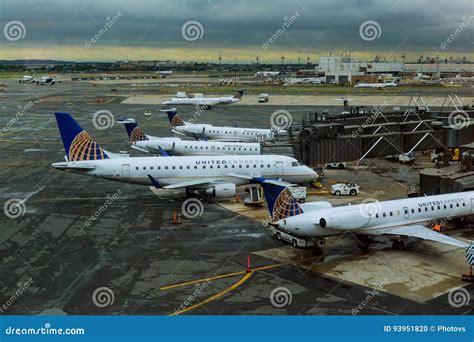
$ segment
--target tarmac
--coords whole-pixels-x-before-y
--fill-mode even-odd
[[[136,117],[146,133],[158,136],[170,136],[167,119],[154,104],[126,104],[122,102],[134,94],[119,89],[110,93],[110,87],[83,82],[64,81],[53,86],[20,84],[15,80],[1,80],[7,87],[0,95],[0,124],[3,129],[0,140],[0,174],[4,183],[0,194],[3,204],[14,198],[20,200],[18,218],[0,215],[0,314],[79,314],[174,315],[307,314],[316,315],[388,314],[473,314],[472,305],[453,307],[448,300],[450,290],[463,286],[473,298],[474,287],[461,282],[460,275],[467,268],[461,251],[429,242],[413,242],[406,251],[393,251],[388,240],[381,240],[368,251],[361,249],[352,235],[329,239],[321,249],[297,249],[276,240],[262,222],[266,215],[265,208],[245,207],[234,198],[227,200],[202,200],[201,215],[191,219],[181,215],[174,225],[173,218],[180,211],[185,199],[183,191],[151,191],[148,187],[118,183],[61,172],[50,167],[50,163],[63,160],[64,153],[53,112],[66,111],[73,115],[101,146],[110,151],[128,151],[133,155],[141,155],[129,147],[125,130],[116,122],[119,117]],[[334,198],[323,192],[312,194],[309,200],[325,199],[341,205],[369,198],[387,199],[406,196],[406,186],[416,183],[420,164],[408,169],[382,160],[370,161],[356,173],[352,169],[327,171],[325,189],[334,181],[356,181],[361,187],[361,196]],[[269,127],[271,113],[281,107],[273,103],[263,106],[242,103],[237,106],[224,106],[203,112],[197,121],[246,127]],[[94,127],[92,117],[97,110],[109,110],[116,123],[103,131]],[[308,114],[321,107],[301,104],[290,107],[293,121],[298,122]],[[458,228],[446,233],[472,239],[474,235],[472,228]],[[179,110],[185,119],[195,114],[193,108]],[[275,293],[283,293],[283,302],[275,302]],[[106,293],[105,302],[98,301],[98,293]],[[143,117],[144,110],[152,110],[151,117]],[[336,111],[342,108],[331,106]]]

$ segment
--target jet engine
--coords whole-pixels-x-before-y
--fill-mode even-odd
[[[222,183],[218,184],[215,184],[211,185],[205,190],[206,194],[213,197],[222,198],[226,198],[235,196],[236,192],[236,185],[232,183]]]
[[[323,228],[337,229],[342,230],[348,230],[359,229],[364,227],[368,224],[370,219],[368,215],[364,215],[361,211],[357,210],[349,210],[347,211],[334,213],[329,216],[321,217],[319,221],[319,225]]]

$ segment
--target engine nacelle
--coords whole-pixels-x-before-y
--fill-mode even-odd
[[[328,215],[321,217],[319,221],[319,225],[323,228],[337,229],[342,230],[348,230],[359,229],[365,227],[369,222],[369,217],[358,210],[352,210],[344,212],[340,212],[333,214]]]
[[[217,184],[209,186],[205,191],[207,195],[219,198],[226,198],[235,196],[236,192],[236,185],[232,183],[220,183],[222,184]]]

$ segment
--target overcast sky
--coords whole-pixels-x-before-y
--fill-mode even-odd
[[[139,59],[216,60],[218,55],[222,55],[223,61],[233,61],[235,56],[241,62],[252,60],[259,54],[261,62],[278,59],[283,54],[288,61],[300,57],[304,61],[308,55],[312,58],[331,52],[352,51],[353,55],[372,56],[379,52],[388,59],[405,54],[410,55],[471,56],[474,50],[474,16],[474,0],[433,1],[427,0],[322,0],[274,1],[180,0],[176,1],[154,0],[99,0],[89,1],[67,0],[0,0],[0,23],[3,27],[13,21],[20,21],[25,27],[24,38],[11,41],[4,34],[1,38],[0,58],[50,58],[80,60],[104,60]],[[203,27],[196,40],[183,37],[182,28],[188,21],[196,21]],[[377,38],[362,39],[360,32],[361,24],[374,20]],[[463,31],[457,33],[454,40],[441,49],[441,44],[461,26]],[[104,34],[99,33],[115,15],[116,19]],[[276,32],[287,23],[283,33]],[[90,40],[98,36],[97,42]]]

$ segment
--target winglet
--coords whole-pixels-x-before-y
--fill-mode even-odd
[[[151,182],[154,187],[158,189],[159,188],[161,188],[161,186],[159,182],[159,181],[154,178],[149,174],[147,175]]]
[[[160,146],[158,144],[159,154],[164,157],[169,157],[170,155],[169,153]]]
[[[63,143],[68,161],[97,160],[110,159],[107,154],[96,142],[68,113],[62,112],[56,112],[55,115],[57,123]]]

